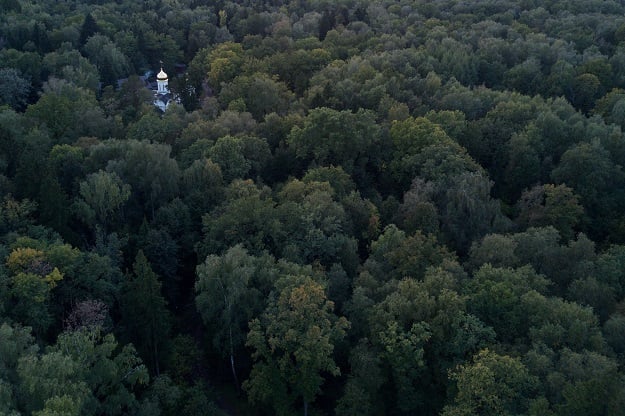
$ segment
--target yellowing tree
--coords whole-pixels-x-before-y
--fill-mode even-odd
[[[247,345],[255,349],[253,356],[255,363],[249,378],[244,384],[251,400],[271,403],[277,415],[293,415],[296,401],[303,400],[304,414],[308,414],[308,406],[320,391],[323,380],[322,372],[339,375],[340,371],[333,358],[334,344],[344,336],[349,324],[344,317],[338,318],[333,312],[334,303],[327,299],[324,286],[309,276],[285,276],[276,283],[279,294],[270,303],[261,318],[251,321]]]

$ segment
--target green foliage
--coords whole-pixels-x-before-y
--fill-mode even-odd
[[[343,197],[355,189],[355,185],[349,175],[340,167],[330,166],[332,167],[320,167],[308,170],[302,179],[305,183],[314,182],[328,182],[338,197]]]
[[[226,200],[210,214],[205,214],[202,220],[206,236],[198,249],[201,257],[211,253],[217,253],[238,243],[243,243],[246,249],[255,254],[265,250],[273,251],[275,235],[281,227],[274,213],[274,202],[267,194],[267,190],[258,188],[253,182],[249,181],[234,181],[226,191]]]
[[[152,144],[146,141],[140,142],[134,140],[121,143],[115,143],[123,152],[118,159],[110,160],[107,167],[107,171],[116,173],[123,182],[130,185],[131,189],[142,190],[132,194],[135,203],[144,204],[149,208],[149,213],[153,216],[158,207],[174,197],[178,191],[180,171],[176,162],[170,156],[170,147],[162,144]]]
[[[474,243],[471,252],[471,265],[475,268],[489,262],[495,266],[516,267],[520,265],[531,265],[535,271],[548,277],[552,283],[556,284],[553,289],[562,295],[570,283],[577,278],[582,278],[593,271],[593,263],[596,259],[595,246],[585,235],[579,234],[577,240],[571,240],[565,245],[560,243],[560,235],[552,226],[544,228],[530,228],[524,232],[507,236],[497,235],[486,236],[480,243]]]
[[[512,342],[521,337],[527,336],[528,322],[526,315],[529,311],[520,301],[523,296],[531,291],[546,292],[548,282],[545,278],[537,274],[528,266],[516,270],[510,269],[498,269],[487,264],[474,274],[473,279],[468,282],[466,291],[469,295],[469,310],[484,322],[494,328],[500,340],[507,342]]]
[[[0,326],[0,348],[2,353],[0,356],[0,377],[7,385],[3,387],[3,393],[10,397],[16,393],[10,391],[17,386],[18,380],[17,368],[19,360],[22,357],[35,354],[38,350],[30,331],[29,327],[12,326],[4,322]],[[16,399],[12,397],[6,404]]]
[[[417,176],[433,181],[448,182],[450,177],[468,171],[479,172],[480,168],[470,157],[463,148],[449,138],[442,128],[425,118],[411,118],[401,121],[394,121],[390,130],[390,135],[394,145],[394,155],[390,168],[395,179],[401,184],[403,188]]]
[[[403,121],[393,121],[390,134],[398,154],[403,155],[411,155],[419,153],[424,147],[441,142],[449,141],[449,138],[443,130],[437,125],[424,118],[419,118],[415,119],[411,118]]]
[[[121,347],[112,334],[103,335],[100,327],[90,330],[84,329],[72,332],[66,332],[59,336],[53,350],[60,352],[72,358],[81,369],[83,373],[83,378],[92,394],[91,397],[85,399],[82,408],[85,412],[109,415],[119,415],[136,409],[138,404],[134,391],[149,381],[148,373],[132,344]]]
[[[538,380],[532,376],[518,358],[498,354],[485,349],[474,356],[472,363],[457,368],[452,375],[457,384],[457,393],[454,400],[454,404],[446,407],[442,414],[447,416],[458,415],[469,415],[479,413],[485,415],[510,415],[523,414],[528,411],[530,401],[533,397],[538,386]]]
[[[360,160],[371,151],[380,139],[380,129],[375,122],[372,112],[361,110],[355,113],[348,111],[338,111],[327,108],[312,109],[306,118],[302,127],[294,127],[289,135],[288,142],[295,151],[298,157],[309,162],[314,161],[317,165],[324,166],[340,165],[347,173],[353,173]]]
[[[230,136],[226,136],[217,140],[210,150],[208,154],[211,160],[218,164],[224,176],[224,180],[229,183],[234,179],[241,179],[245,178],[251,166],[249,161],[244,158],[242,146],[242,139]]]
[[[95,34],[100,31],[100,29],[96,22],[91,13],[87,13],[85,16],[80,32],[80,40],[79,38],[80,45],[84,45],[87,40],[88,39]]]
[[[63,79],[72,83],[77,87],[83,88],[97,93],[99,90],[100,74],[97,67],[80,53],[79,51],[68,47],[67,50],[61,50],[49,53],[44,56],[42,64],[44,71],[49,71],[51,76]]]
[[[88,175],[85,181],[81,182],[80,187],[80,198],[77,202],[76,209],[79,214],[87,224],[98,224],[106,228],[109,223],[114,219],[114,214],[119,214],[123,204],[127,201],[130,196],[130,186],[123,183],[119,177],[114,173],[100,171],[96,173]]]
[[[246,346],[254,348],[253,357],[255,361],[250,377],[243,385],[253,401],[267,402],[280,415],[293,414],[296,400],[303,400],[305,413],[316,397],[324,380],[322,373],[339,375],[340,371],[333,358],[334,344],[342,339],[350,323],[343,317],[338,318],[333,312],[333,303],[326,298],[324,287],[309,276],[286,276],[276,282],[277,293],[274,294],[260,320],[256,319],[251,322]]]
[[[519,216],[517,219],[521,226],[530,227],[536,227],[552,225],[557,229],[563,239],[570,240],[573,236],[574,227],[579,223],[583,212],[583,208],[579,203],[577,195],[574,194],[573,190],[565,185],[557,185],[547,184],[545,185],[539,185],[523,193],[518,203],[519,211]]]
[[[26,113],[27,117],[36,122],[42,123],[50,131],[55,143],[69,143],[81,136],[105,137],[108,127],[102,111],[98,105],[92,92],[75,86],[64,80],[50,79],[44,89],[44,93],[38,101],[28,107]]]
[[[263,74],[258,73],[250,76],[241,75],[237,77],[229,83],[222,85],[220,97],[224,105],[232,104],[235,100],[242,99],[246,109],[254,116],[256,120],[262,120],[267,114],[274,113],[282,115],[286,114],[294,97],[284,84]]]
[[[195,286],[196,292],[196,305],[206,326],[213,329],[213,347],[225,357],[229,355],[234,380],[238,388],[238,381],[236,371],[235,356],[242,348],[249,330],[248,322],[260,314],[263,309],[268,291],[277,277],[277,271],[270,256],[266,255],[259,257],[251,256],[238,244],[219,257],[214,255],[208,256],[204,262],[198,266],[197,271],[198,279]]]
[[[169,313],[166,307],[166,302],[161,292],[161,283],[156,275],[152,270],[143,252],[139,251],[133,265],[133,275],[128,277],[122,287],[122,294],[120,299],[122,316],[124,338],[128,339],[133,342],[141,356],[145,358],[150,368],[157,376],[160,372],[160,363],[166,348],[169,342],[168,338],[171,326]]]
[[[352,415],[620,415],[623,408],[624,329],[625,155],[625,7],[617,1],[471,1],[388,2],[378,1],[239,2],[231,1],[64,2],[0,0],[0,247],[0,413],[14,415],[138,415],[298,413]],[[182,102],[161,114],[152,106],[154,74],[162,67],[169,75],[169,88]],[[246,381],[247,396],[233,396],[229,373]],[[148,382],[146,365],[156,377]]]
[[[21,75],[16,69],[10,68],[3,69],[0,69],[0,105],[8,105],[15,109],[21,109],[26,104],[26,100],[30,89],[30,83],[25,79]]]
[[[79,411],[87,399],[89,392],[88,387],[81,377],[82,369],[80,365],[70,357],[57,352],[50,352],[39,357],[35,356],[27,356],[20,359],[17,370],[19,375],[23,392],[26,396],[25,407],[28,411],[43,411],[43,414],[53,414],[58,411],[62,414],[79,415]]]
[[[444,247],[440,245],[435,237],[431,235],[426,236],[418,231],[414,234],[408,236],[394,225],[390,225],[384,229],[383,233],[371,245],[371,253],[364,265],[364,269],[361,275],[368,286],[374,283],[373,290],[383,285],[387,282],[398,281],[406,277],[410,277],[419,280],[423,278],[428,267],[442,265],[445,261],[454,260],[454,256]],[[367,282],[371,278],[375,279],[371,283]]]
[[[398,331],[397,323],[394,322],[389,324],[387,329],[379,334],[380,340],[383,350],[382,357],[391,365],[395,385],[397,389],[398,407],[403,411],[410,411],[419,407],[419,398],[415,394],[413,383],[419,378],[422,369],[425,365],[423,358],[423,345],[429,340],[430,336],[429,332],[426,326],[417,324],[413,324],[409,331]]]
[[[494,230],[506,228],[506,220],[501,214],[499,202],[490,198],[490,188],[492,184],[482,174],[460,174],[445,194],[446,210],[442,213],[441,228],[447,239],[451,242],[461,251],[466,251],[470,242]]]
[[[209,159],[198,159],[191,166],[182,172],[182,187],[186,204],[195,218],[199,217],[215,206],[221,199],[223,195],[223,175],[220,167]]]
[[[592,143],[584,143],[571,148],[565,152],[559,165],[552,173],[554,180],[559,183],[565,183],[572,187],[579,196],[584,207],[594,213],[600,213],[603,217],[602,221],[597,218],[592,221],[589,228],[602,234],[607,234],[610,222],[614,217],[615,204],[617,204],[621,197],[620,193],[609,193],[604,190],[613,189],[623,182],[623,170],[611,160],[607,152],[599,142]],[[581,176],[580,172],[585,172]]]
[[[243,50],[240,44],[230,42],[226,42],[219,45],[208,54],[207,60],[209,67],[206,75],[207,79],[214,88],[219,89],[221,88],[222,83],[230,81],[235,78],[238,68],[243,64]]]
[[[384,383],[384,379],[381,368],[381,362],[380,358],[367,340],[361,340],[352,350],[350,356],[350,375],[346,383],[343,397],[339,400],[336,410],[338,415],[346,416],[349,415],[370,415],[381,414],[383,407],[378,392],[380,388]]]
[[[522,298],[522,307],[535,312],[528,321],[530,327],[529,334],[532,341],[538,343],[542,343],[552,348],[560,348],[565,347],[577,352],[586,349],[600,352],[604,351],[604,341],[598,325],[598,320],[591,308],[581,306],[575,303],[567,302],[557,298],[547,298],[535,292],[529,292]]]
[[[334,201],[331,189],[327,183],[312,182],[306,183],[297,180],[293,180],[286,184],[278,196],[280,204],[276,208],[284,223],[285,241],[281,252],[281,256],[295,262],[309,264],[317,262],[327,267],[334,263],[339,263],[349,273],[353,273],[356,268],[356,245],[354,239],[347,234],[348,220],[345,210],[340,204]]]

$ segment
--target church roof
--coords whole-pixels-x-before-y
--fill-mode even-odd
[[[161,67],[161,71],[157,74],[157,80],[167,80],[168,78],[167,74],[164,72],[162,68]]]

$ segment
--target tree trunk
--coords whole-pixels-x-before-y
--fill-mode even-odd
[[[235,366],[232,335],[232,329],[230,326],[229,330],[230,346],[230,358],[231,368],[234,380],[237,390],[238,392],[239,390],[239,384]]]
[[[308,402],[306,401],[304,401],[304,416],[308,416]]]
[[[240,390],[239,385],[238,378],[236,372],[234,361],[234,356],[231,354],[230,356],[231,368],[234,380],[237,390],[238,391]]]
[[[159,362],[158,353],[158,348],[154,333],[154,331],[152,331],[153,333],[153,339],[154,357],[155,371],[157,376],[161,375],[160,374]]]
[[[230,360],[232,373],[237,391],[238,393],[240,390],[238,379],[236,372],[234,357],[234,352],[232,332],[232,322],[230,322],[229,331]],[[225,289],[222,281],[218,279],[218,283],[219,283],[223,292],[224,302],[224,306],[228,311],[228,316],[230,316],[230,311],[231,305],[227,298]]]

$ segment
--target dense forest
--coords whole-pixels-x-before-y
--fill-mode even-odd
[[[140,415],[295,415],[590,416],[625,415],[625,2],[590,0],[337,0],[214,0],[0,0],[0,416]],[[154,94],[146,85],[162,67],[178,100],[163,113],[153,105]]]

